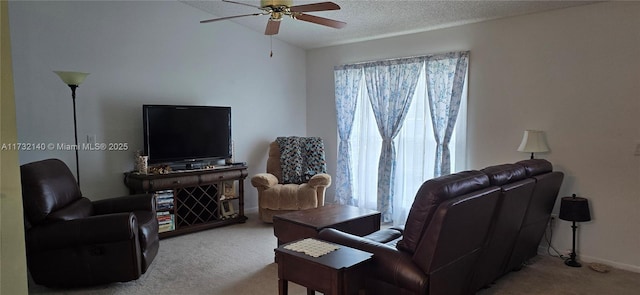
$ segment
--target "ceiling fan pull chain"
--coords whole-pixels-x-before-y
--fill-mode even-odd
[[[274,57],[273,56],[273,49],[272,51],[273,47],[272,40],[272,36],[270,36],[270,58]]]

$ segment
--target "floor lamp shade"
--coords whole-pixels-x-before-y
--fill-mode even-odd
[[[77,86],[81,84],[85,79],[89,73],[78,72],[60,71],[54,71],[62,80],[65,84],[70,85],[75,85]]]
[[[531,159],[533,159],[533,154],[535,153],[546,152],[550,151],[545,139],[544,131],[534,130],[525,130],[521,143],[517,150],[517,151],[531,153]]]

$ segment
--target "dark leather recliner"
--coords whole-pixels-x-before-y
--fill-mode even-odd
[[[137,195],[94,201],[83,197],[74,177],[68,167],[61,161],[54,158],[21,165],[21,176],[24,212],[26,248],[28,268],[35,283],[52,287],[68,287],[85,286],[134,280],[146,272],[157,253],[159,248],[158,229],[155,208],[155,199],[153,195]]]
[[[375,279],[367,282],[367,294],[465,294],[476,261],[481,252],[492,221],[492,217],[500,195],[500,188],[490,185],[489,178],[484,173],[477,171],[466,171],[429,180],[424,183],[417,193],[402,234],[401,240],[387,243],[371,240],[373,236],[359,237],[341,232],[334,229],[323,229],[318,236],[322,239],[373,253],[374,257],[369,277]],[[395,229],[390,229],[385,232],[395,231],[401,233]]]

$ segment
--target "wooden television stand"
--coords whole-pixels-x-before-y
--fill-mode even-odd
[[[226,225],[245,222],[247,218],[244,214],[244,181],[247,176],[247,166],[239,166],[235,165],[205,169],[178,171],[165,174],[142,174],[135,172],[125,172],[124,184],[128,187],[131,194],[144,193],[156,193],[158,218],[160,226],[159,238],[164,238]]]

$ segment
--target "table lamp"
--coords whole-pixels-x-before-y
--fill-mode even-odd
[[[525,130],[522,141],[520,145],[516,151],[531,153],[531,159],[535,158],[534,157],[534,153],[544,152],[548,152],[549,148],[546,143],[544,136],[544,131],[532,130]]]
[[[577,197],[574,193],[571,197],[563,197],[561,200],[561,205],[559,215],[560,219],[572,222],[573,240],[572,252],[567,260],[565,260],[565,264],[572,267],[581,267],[581,264],[576,259],[576,228],[577,230],[576,222],[581,222],[590,221],[591,219],[589,207],[587,199],[581,197]]]

